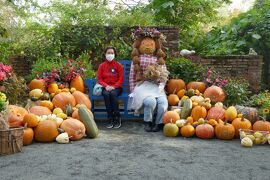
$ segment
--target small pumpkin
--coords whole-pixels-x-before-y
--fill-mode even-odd
[[[195,129],[192,125],[188,124],[184,126],[183,126],[180,131],[182,136],[185,137],[192,137],[195,133]]]
[[[214,130],[213,126],[212,126],[209,124],[201,124],[197,126],[196,129],[196,136],[202,139],[209,139],[214,137]]]
[[[236,132],[235,133],[235,137],[237,137],[238,139],[239,135],[239,129],[247,129],[251,130],[252,129],[252,125],[250,121],[249,120],[244,118],[244,117],[240,118],[237,118],[232,121],[232,125],[234,126]]]
[[[206,88],[206,84],[203,82],[192,81],[187,84],[187,89],[196,89],[194,90],[198,89],[200,93],[204,93],[204,92]]]
[[[177,112],[173,111],[167,111],[166,113],[165,111],[163,118],[163,123],[165,124],[170,123],[173,122],[171,123],[176,123],[176,120],[179,120],[180,118],[179,114]]]
[[[225,99],[225,93],[222,88],[221,88],[217,86],[213,85],[213,86],[207,88],[204,93],[204,97],[206,98],[210,98],[212,100],[210,101],[214,103],[219,102],[223,102]]]
[[[55,121],[51,120],[43,120],[45,121],[40,121],[40,122],[36,128],[35,127],[34,134],[34,139],[39,142],[53,142],[58,135],[57,123]]]
[[[235,130],[234,126],[230,124],[226,121],[223,123],[218,123],[220,124],[216,125],[215,130],[216,137],[219,139],[226,140],[230,140],[234,138],[235,134]]]
[[[59,94],[55,95],[52,101],[52,103],[53,103],[55,107],[58,107],[61,108],[64,112],[65,110],[68,104],[69,105],[74,106],[76,105],[76,101],[73,95],[67,92],[60,92]]]
[[[55,93],[59,90],[58,87],[57,83],[50,83],[48,86],[48,92],[51,93]]]
[[[165,124],[165,125],[163,129],[163,134],[168,137],[176,137],[178,135],[179,129],[177,125],[172,123],[169,123]]]
[[[72,114],[72,118],[79,119],[78,109],[75,109]]]
[[[23,145],[25,146],[31,144],[33,140],[34,136],[34,132],[32,128],[24,128],[23,133]]]
[[[263,120],[258,120],[260,121],[256,121],[253,125],[253,130],[258,131],[269,131],[270,133],[270,122]]]
[[[207,119],[213,119],[217,120],[219,119],[224,120],[225,116],[225,112],[226,110],[222,107],[215,107],[217,106],[210,108],[210,110],[209,110],[207,115]]]
[[[208,124],[212,125],[214,127],[219,123],[214,119],[210,119],[206,122],[208,122]]]
[[[48,115],[52,113],[50,109],[46,107],[40,106],[34,106],[30,108],[29,111],[29,112],[34,114],[38,116],[44,115]]]
[[[185,89],[182,89],[178,91],[177,94],[177,95],[179,98],[180,99],[184,96],[186,92]]]
[[[42,79],[35,79],[31,80],[31,81],[28,86],[28,87],[31,92],[33,89],[40,89],[44,92],[46,92],[46,84],[44,80]]]
[[[36,101],[42,97],[43,95],[43,93],[41,89],[34,89],[29,92],[29,97],[30,97],[32,101]]]
[[[76,91],[71,94],[74,96],[74,97],[76,101],[76,104],[83,104],[89,109],[91,109],[91,102],[88,96],[85,94],[79,91]]]
[[[235,107],[233,106],[229,106],[231,107],[227,108],[224,115],[225,115],[225,119],[229,121],[230,122],[234,120],[236,117],[237,119],[237,111]]]
[[[61,125],[60,128],[64,130],[66,132],[67,132],[70,138],[70,140],[78,140],[82,139],[85,135],[85,128],[84,124],[80,121],[76,119],[71,118],[67,118],[69,119],[64,120]]]
[[[77,76],[77,77],[71,80],[70,86],[71,88],[75,88],[76,90],[82,92],[83,94],[85,90],[84,83],[84,82],[81,76]]]
[[[206,111],[205,107],[201,106],[197,106],[193,108],[191,112],[191,116],[192,116],[194,121],[198,121],[199,118],[205,118],[207,114],[207,109]]]
[[[167,84],[166,90],[168,93],[169,94],[174,94],[181,90],[181,89],[185,89],[185,82],[181,79],[170,79]]]
[[[171,94],[167,97],[169,105],[172,106],[177,106],[179,102],[180,101],[178,96],[175,94]]]
[[[32,128],[37,126],[39,122],[39,121],[38,117],[34,114],[32,113],[28,113],[30,114],[26,114],[23,119],[24,124],[27,124],[27,127]]]

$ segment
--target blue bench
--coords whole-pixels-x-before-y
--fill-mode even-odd
[[[138,117],[139,116],[134,116],[134,112],[128,110],[128,95],[130,94],[129,87],[129,77],[131,62],[131,60],[122,60],[118,62],[121,63],[123,67],[124,71],[124,75],[123,90],[122,94],[118,97],[121,102],[122,100],[122,103],[119,108],[120,108],[120,112],[122,117],[122,119],[136,119],[144,117],[142,115]],[[95,102],[102,101],[104,102],[103,96],[94,96],[93,93],[93,89],[97,81],[97,79],[93,78],[91,79],[85,79],[85,84],[87,87],[89,91],[89,97],[91,101],[92,105],[92,109],[91,109],[95,117],[95,119],[106,119],[107,117],[107,115],[105,105],[99,106],[101,105],[97,106],[96,107]]]

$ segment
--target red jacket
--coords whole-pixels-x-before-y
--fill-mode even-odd
[[[105,87],[108,85],[115,87],[113,88],[121,88],[124,80],[124,76],[123,69],[122,65],[118,62],[114,60],[113,59],[110,63],[108,60],[105,60],[104,62],[99,65],[97,76],[98,80],[98,83]]]

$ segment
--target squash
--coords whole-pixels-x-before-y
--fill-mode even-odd
[[[169,123],[165,124],[165,125],[163,129],[163,134],[168,137],[176,137],[178,135],[179,129],[177,125],[172,123]]]
[[[195,89],[199,90],[200,93],[204,93],[204,92],[206,88],[206,84],[203,82],[192,81],[187,84],[187,89],[192,89],[197,90]]]
[[[202,139],[209,139],[214,137],[214,130],[213,126],[212,126],[209,124],[201,124],[197,126],[196,129],[196,136]]]
[[[23,119],[26,114],[28,114],[27,110],[21,107],[14,105],[8,105],[8,119],[9,127],[12,128],[19,127],[24,125]]]
[[[51,120],[43,120],[45,121],[40,121],[40,122],[36,128],[35,127],[34,134],[34,139],[39,142],[53,142],[58,135],[57,123],[55,121]]]
[[[179,102],[180,101],[178,96],[175,94],[171,94],[167,97],[168,101],[168,104],[171,106],[177,106]]]
[[[38,105],[49,108],[51,110],[53,110],[54,106],[52,102],[48,100],[44,100],[39,102],[41,103]]]
[[[31,92],[33,89],[40,89],[44,92],[46,92],[46,84],[44,80],[42,79],[35,79],[31,80],[31,81],[28,86],[28,87]]]
[[[183,126],[180,131],[181,135],[184,137],[192,137],[195,133],[195,129],[192,125],[188,124],[184,126]]]
[[[60,134],[56,137],[56,141],[60,144],[65,144],[69,143],[69,138],[68,133],[64,132],[66,133],[62,133]]]
[[[191,116],[192,116],[194,121],[198,121],[199,118],[205,118],[207,114],[207,109],[206,111],[205,107],[201,106],[197,106],[193,108],[191,112]]]
[[[185,119],[179,119],[181,120],[177,120],[175,124],[180,128],[184,126],[187,122]],[[169,123],[168,122],[168,124],[169,124]]]
[[[87,95],[79,91],[74,91],[72,95],[73,95],[76,101],[76,104],[83,104],[89,109],[91,109],[91,102]]]
[[[76,105],[76,101],[73,95],[67,92],[60,92],[59,94],[55,95],[52,101],[52,103],[53,103],[55,107],[59,107],[60,108],[65,112],[66,107],[69,105],[73,106],[72,107]]]
[[[252,147],[253,145],[253,141],[248,137],[243,137],[245,138],[241,139],[241,145],[245,147]]]
[[[214,127],[219,123],[214,119],[210,119],[206,122],[209,124],[213,126]]]
[[[34,132],[32,128],[24,128],[23,133],[23,145],[25,146],[31,144],[33,140],[34,134]]]
[[[219,119],[224,120],[225,116],[225,109],[222,107],[215,107],[217,106],[210,108],[210,110],[209,110],[207,115],[207,119],[213,119],[217,120]]]
[[[163,122],[164,124],[171,123],[176,123],[176,121],[180,119],[180,117],[178,113],[174,111],[166,111],[164,114],[163,118]]]
[[[235,107],[237,111],[239,114],[243,114],[243,116],[249,120],[253,124],[260,119],[259,118],[259,117],[257,109],[252,107],[248,107],[236,105]]]
[[[58,90],[58,86],[57,83],[50,83],[48,86],[48,92],[50,93],[54,93],[58,92],[59,88]]]
[[[235,133],[235,137],[237,137],[238,139],[239,135],[239,129],[247,129],[251,130],[252,129],[252,125],[251,122],[243,117],[241,118],[237,118],[232,121],[232,125],[234,126],[236,132]]]
[[[29,92],[29,97],[30,97],[32,101],[36,101],[42,97],[43,95],[43,93],[41,89],[34,89]]]
[[[230,122],[234,120],[236,117],[237,119],[237,111],[235,107],[234,106],[230,106],[230,107],[226,109],[225,114],[225,119],[229,121]]]
[[[24,124],[27,124],[27,127],[32,128],[37,126],[39,122],[39,121],[38,117],[34,114],[32,113],[28,113],[30,114],[26,114],[23,119]]]
[[[94,120],[94,117],[91,111],[88,109],[84,107],[80,107],[78,108],[79,120],[82,121],[85,126],[86,130],[86,133],[88,137],[92,138],[96,138],[98,135],[99,131],[97,126]]]
[[[270,133],[270,122],[263,120],[258,120],[260,121],[256,121],[253,125],[253,130],[258,131],[269,131]]]
[[[29,111],[29,112],[34,114],[38,116],[44,115],[48,115],[52,113],[50,109],[46,107],[40,106],[34,106],[30,108]]]
[[[186,92],[185,89],[182,89],[178,91],[177,94],[177,95],[179,98],[180,99],[184,96]]]
[[[192,108],[192,101],[189,99],[184,99],[186,100],[181,100],[182,107],[181,112],[180,118],[181,117],[182,119],[186,119],[189,115],[190,117],[190,115]]]
[[[213,85],[213,86],[207,88],[204,93],[204,97],[206,98],[210,98],[212,100],[210,101],[214,103],[219,102],[223,102],[225,99],[225,93],[222,88]]]
[[[166,90],[168,94],[174,94],[181,90],[181,89],[185,89],[185,82],[181,79],[170,79],[167,84]]]
[[[82,92],[83,94],[85,90],[84,83],[84,82],[81,76],[77,76],[77,77],[71,80],[70,86],[71,88],[75,88],[76,90]]]
[[[230,124],[226,121],[223,123],[218,123],[220,124],[216,125],[215,130],[216,137],[219,139],[226,140],[230,140],[234,138],[235,134],[235,130],[234,126]]]
[[[64,131],[68,133],[68,135],[70,138],[70,140],[79,140],[83,138],[85,134],[85,129],[86,131],[84,124],[80,121],[76,119],[71,118],[67,118],[69,119],[64,120],[61,125],[60,128],[64,130]]]

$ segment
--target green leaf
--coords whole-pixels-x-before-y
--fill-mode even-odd
[[[253,34],[252,37],[258,40],[259,39],[262,37],[258,34]]]

